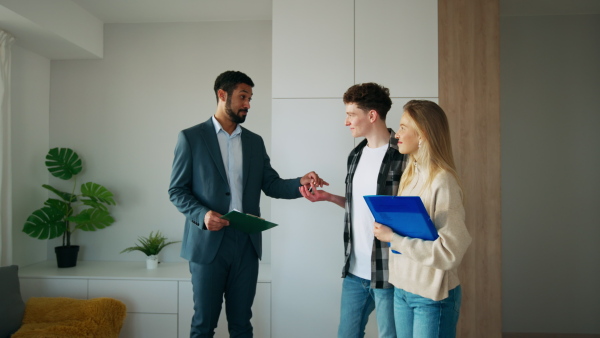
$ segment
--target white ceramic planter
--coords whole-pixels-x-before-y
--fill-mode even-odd
[[[158,256],[156,255],[149,255],[151,256],[147,256],[146,263],[147,270],[148,269],[156,269],[158,265]]]

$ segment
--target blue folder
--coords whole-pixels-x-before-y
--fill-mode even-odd
[[[375,195],[366,195],[364,198],[374,217],[375,221],[390,227],[396,233],[406,237],[417,238],[425,240],[434,240],[439,237],[438,233],[420,197],[418,196],[397,196]],[[399,252],[393,250],[394,254]]]

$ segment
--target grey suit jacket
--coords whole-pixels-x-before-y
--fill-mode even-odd
[[[231,198],[229,185],[212,119],[184,130],[179,133],[174,155],[169,193],[171,201],[186,218],[181,251],[181,257],[196,263],[205,264],[212,262],[223,238],[224,230],[216,231],[207,230],[203,223],[205,214],[211,210],[224,214],[228,212]],[[299,190],[300,178],[290,179],[281,179],[276,171],[272,168],[262,137],[242,127],[243,179],[243,192],[242,203],[244,212],[260,216],[259,203],[262,189],[266,195],[277,198],[293,199],[301,196]],[[261,233],[249,235],[259,258],[262,257],[262,242]]]

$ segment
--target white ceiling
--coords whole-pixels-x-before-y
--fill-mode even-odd
[[[272,0],[71,0],[104,23],[136,23],[169,22],[227,21],[254,20],[272,20]],[[501,16],[554,15],[600,14],[600,0],[500,0]]]
[[[272,0],[71,0],[105,23],[137,23],[160,22],[187,22],[210,21],[232,21],[255,20],[272,20]]]
[[[64,59],[101,58],[103,53],[102,40],[102,25],[113,23],[193,22],[212,21],[272,20],[273,0],[0,0],[0,28],[7,30],[17,38],[17,45],[53,60]],[[500,0],[500,8],[501,16],[600,14],[600,0]]]
[[[71,0],[105,23],[180,22],[215,21],[264,20],[272,20],[272,0]],[[501,16],[555,15],[596,14],[600,14],[600,0],[500,0]]]
[[[52,60],[101,58],[103,54],[103,24],[120,23],[154,23],[177,22],[226,21],[272,20],[272,0],[0,0],[0,29],[6,30],[15,37],[17,45]]]

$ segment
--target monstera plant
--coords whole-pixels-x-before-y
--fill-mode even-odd
[[[59,267],[75,266],[79,246],[71,246],[71,235],[75,230],[94,231],[107,227],[114,223],[114,219],[109,212],[108,207],[116,204],[110,191],[103,186],[92,182],[83,183],[80,187],[79,193],[76,192],[77,182],[77,176],[82,170],[82,162],[77,153],[69,148],[51,148],[46,156],[46,166],[52,175],[63,180],[72,181],[73,185],[70,192],[65,192],[46,184],[41,186],[51,192],[57,197],[46,200],[43,207],[34,211],[27,219],[22,230],[31,237],[41,239],[51,239],[62,236],[62,246],[55,248]],[[60,260],[59,254],[64,251],[71,252],[75,251],[75,259]]]

